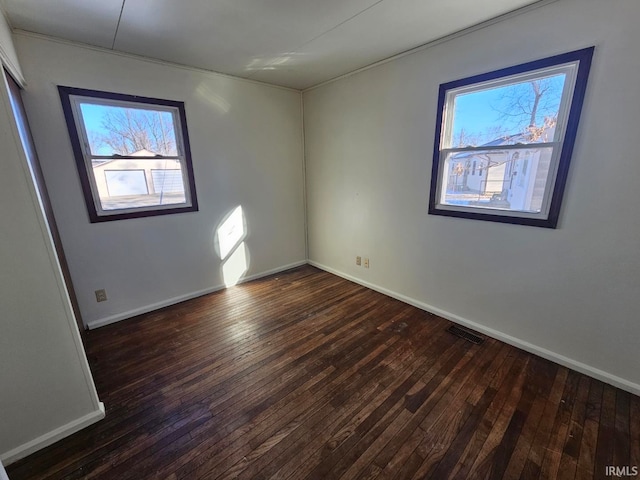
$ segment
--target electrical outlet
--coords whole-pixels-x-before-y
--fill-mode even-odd
[[[359,266],[361,265],[361,258],[360,256],[356,256],[356,265]]]
[[[96,290],[95,293],[96,301],[98,302],[102,302],[107,301],[107,297],[106,290],[104,289],[99,289],[101,290]]]
[[[368,258],[364,258],[364,266],[365,268],[369,268],[369,260]]]

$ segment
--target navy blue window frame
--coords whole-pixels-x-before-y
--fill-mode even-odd
[[[565,187],[587,85],[588,77],[595,47],[582,49],[477,75],[446,83],[440,85],[436,123],[429,203],[429,214],[513,224],[526,225],[550,228],[557,228],[561,205]],[[548,212],[546,218],[530,218],[482,211],[472,212],[465,210],[445,209],[439,208],[437,197],[440,185],[440,158],[444,115],[447,92],[454,89],[556,66],[574,62],[578,62],[577,72],[561,151],[558,158],[557,172]]]
[[[137,218],[141,218],[199,211],[190,145],[188,133],[184,103],[179,101],[169,100],[125,94],[64,86],[58,86],[62,107],[70,138],[90,223],[95,223]],[[182,144],[184,151],[184,167],[189,190],[190,205],[167,208],[142,208],[121,213],[114,213],[107,215],[100,215],[96,206],[89,177],[92,173],[88,172],[84,157],[82,142],[76,126],[74,113],[71,104],[70,96],[79,96],[98,99],[121,101],[133,103],[172,107],[177,109],[181,128],[180,132]]]

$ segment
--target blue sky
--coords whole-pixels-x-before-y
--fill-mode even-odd
[[[125,107],[99,105],[93,104],[81,103],[80,105],[85,128],[90,141],[92,137],[91,132],[94,132],[98,134],[106,134],[107,132],[102,125],[102,119],[106,112],[110,110],[125,110]],[[104,146],[100,146],[92,145],[92,147],[97,147],[97,151],[92,149],[92,154],[103,155],[111,155],[113,152],[111,148]],[[156,113],[163,116],[166,125],[172,125],[173,121],[171,112],[165,112],[157,111]],[[140,109],[132,109],[135,110],[140,111]]]
[[[462,128],[467,135],[486,137],[486,134],[491,127],[503,127],[511,134],[519,133],[521,129],[518,125],[518,119],[504,118],[501,112],[508,110],[507,102],[504,97],[523,84],[517,84],[492,89],[457,95],[455,99],[453,134],[454,139],[458,139]],[[559,108],[565,77],[565,73],[550,78],[552,87],[545,95],[544,101],[548,108],[543,111],[539,111],[537,117],[537,123],[541,124],[545,116],[552,110],[557,114]],[[484,144],[496,138],[485,138]]]
[[[99,105],[85,104],[81,104],[82,114],[84,119],[85,127],[89,130],[101,131],[101,119],[106,107]]]
[[[113,108],[100,105],[87,104],[83,103],[81,105],[82,115],[87,133],[91,139],[91,132],[105,133],[102,127],[102,118],[107,108]],[[98,149],[98,151],[93,151],[94,154],[103,155],[111,155],[111,149],[103,146]]]

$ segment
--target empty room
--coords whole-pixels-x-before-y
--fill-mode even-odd
[[[189,0],[182,2],[139,0],[0,0],[1,112],[0,253],[0,479],[169,479],[578,479],[640,478],[640,185],[640,153],[633,144],[640,131],[638,0],[267,0]]]

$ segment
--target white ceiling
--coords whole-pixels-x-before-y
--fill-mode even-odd
[[[536,0],[183,0],[1,0],[13,28],[44,34],[74,41],[298,89],[304,89],[535,2]]]

